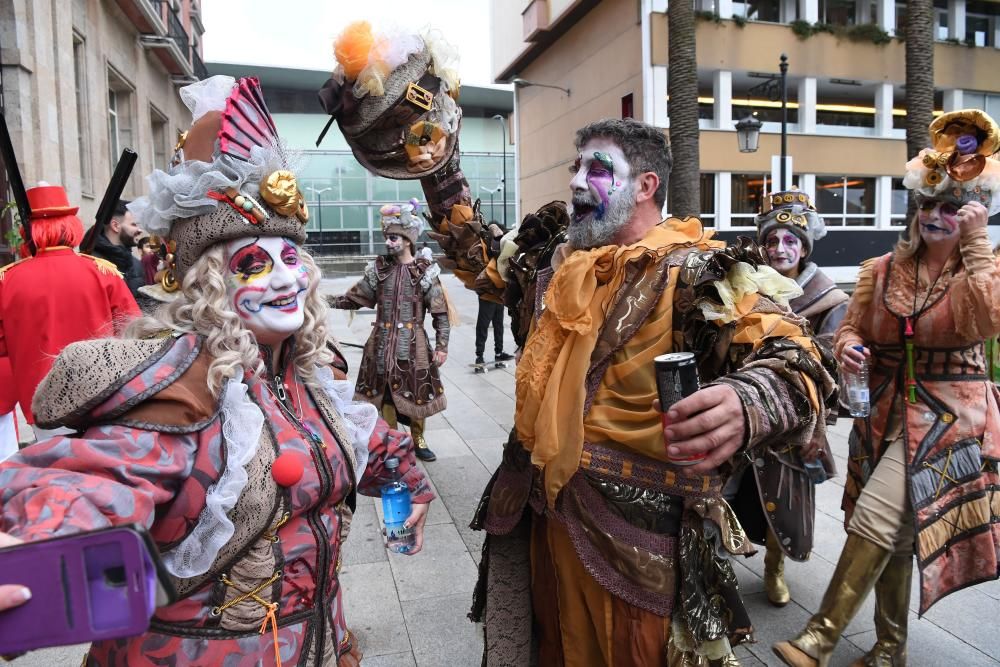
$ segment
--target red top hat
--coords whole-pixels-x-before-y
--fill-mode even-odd
[[[73,207],[69,205],[68,197],[63,187],[55,185],[45,185],[32,188],[26,190],[26,194],[31,211],[31,219],[39,219],[68,216],[75,216],[80,207]]]

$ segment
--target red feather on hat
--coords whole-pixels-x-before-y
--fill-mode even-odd
[[[240,79],[226,103],[225,109],[222,113],[221,129],[219,135],[221,152],[238,159],[249,160],[251,148],[255,146],[266,147],[276,144],[278,134],[272,118],[264,101],[259,82],[255,76]]]

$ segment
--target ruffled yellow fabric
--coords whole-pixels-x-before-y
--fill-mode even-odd
[[[545,309],[527,343],[517,370],[515,426],[520,440],[532,455],[532,463],[542,469],[548,503],[553,506],[558,493],[578,468],[584,437],[583,409],[586,396],[585,380],[591,357],[606,313],[623,283],[627,264],[645,254],[661,257],[682,245],[709,247],[723,244],[708,241],[712,233],[704,232],[698,219],[690,218],[683,221],[672,219],[653,228],[640,242],[627,246],[610,246],[575,252],[563,258],[552,279],[544,299]]]
[[[760,293],[766,294],[774,301],[787,306],[790,299],[800,296],[803,292],[801,288],[795,281],[783,276],[771,267],[766,265],[755,267],[742,262],[732,265],[725,280],[713,282],[721,300],[721,304],[715,304],[706,300],[698,305],[707,321],[717,321],[723,324],[731,323],[748,312],[747,308],[753,305],[746,300],[748,296]]]

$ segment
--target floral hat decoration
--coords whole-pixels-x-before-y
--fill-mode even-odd
[[[959,206],[975,200],[982,203],[992,215],[1000,212],[1000,161],[994,158],[1000,147],[1000,128],[990,116],[977,109],[967,109],[942,114],[929,125],[929,133],[932,146],[924,149],[906,164],[906,171],[903,181],[904,186],[913,191],[918,203],[928,199],[949,202]]]
[[[433,174],[447,164],[456,148],[462,113],[457,101],[460,89],[457,51],[436,32],[428,30],[420,34],[400,29],[375,32],[369,22],[359,21],[349,25],[336,40],[333,48],[338,65],[319,92],[320,104],[331,117],[317,140],[317,147],[335,119],[357,160],[370,171],[378,175],[399,180],[416,179]]]
[[[399,205],[395,204],[387,204],[381,207],[380,212],[383,235],[397,234],[407,238],[413,245],[415,250],[418,238],[423,229],[423,220],[418,214],[420,208],[419,201],[412,197],[407,203]]]
[[[147,179],[148,196],[135,200],[129,206],[139,225],[149,233],[171,241],[174,249],[173,266],[161,282],[165,291],[177,290],[186,272],[209,246],[244,236],[282,236],[304,244],[309,213],[295,176],[296,156],[285,149],[266,105],[258,79],[215,76],[180,89],[181,98],[192,112],[193,124],[178,143],[168,171],[155,170]]]

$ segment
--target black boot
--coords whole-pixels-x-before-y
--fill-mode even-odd
[[[437,457],[428,446],[424,437],[424,419],[411,419],[411,433],[415,446],[415,454],[418,459],[427,462],[435,461]]]

